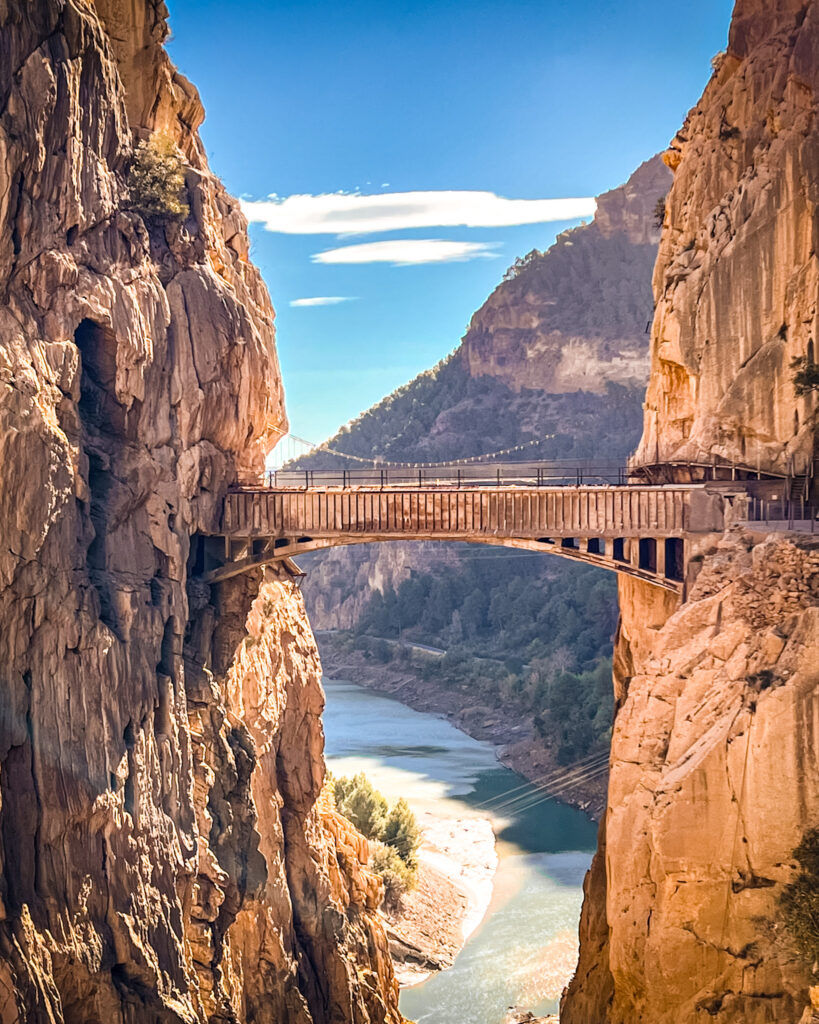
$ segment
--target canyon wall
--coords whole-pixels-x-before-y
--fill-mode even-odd
[[[819,185],[819,133],[815,124],[819,70],[814,5],[803,0],[779,0],[776,4],[743,0],[736,5],[727,52],[716,58],[714,75],[664,157],[675,172],[654,280],[657,309],[652,338],[652,364],[640,458],[644,463],[709,459],[714,454],[766,470],[785,470],[791,457],[800,467],[814,455],[814,397],[796,398],[791,383],[791,359],[816,353],[819,279],[815,214]]]
[[[713,545],[691,554],[698,573],[680,606],[639,581],[620,580],[621,623],[614,656],[615,713],[608,806],[595,863],[587,879],[578,971],[562,1003],[563,1024],[795,1023],[817,1019],[810,1007],[811,965],[801,958],[785,924],[778,898],[799,870],[792,853],[819,815],[819,542],[809,534],[770,534],[737,522]],[[654,279],[657,308],[652,335],[652,367],[640,455],[643,460],[710,459],[713,453],[771,470],[786,468],[790,456],[813,459],[816,429],[816,397],[795,397],[789,361],[809,353],[815,336],[817,291],[816,204],[819,197],[819,2],[737,0],[727,52],[716,59],[713,78],[665,157],[675,172]]]
[[[279,1024],[398,1022],[397,993],[384,935],[375,915],[380,886],[366,870],[367,848],[323,798],[320,666],[298,591],[290,577],[271,570],[208,588],[197,577],[202,535],[213,529],[227,485],[263,469],[263,455],[286,429],[270,301],[257,270],[249,263],[246,224],[238,206],[208,169],[197,129],[204,115],[196,91],[172,66],[163,49],[167,11],[161,0],[40,0],[0,5],[0,736],[0,1022],[275,1022]],[[136,141],[158,132],[184,156],[186,216],[140,215],[126,183]]]

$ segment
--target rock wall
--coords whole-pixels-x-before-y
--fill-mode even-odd
[[[815,753],[819,718],[819,545],[810,535],[753,533],[737,522],[712,546],[695,553],[699,573],[680,607],[639,581],[620,581],[621,622],[615,653],[615,715],[608,808],[595,863],[586,882],[579,968],[562,1004],[562,1024],[687,1024],[710,1019],[721,1024],[810,1021],[811,966],[797,955],[778,908],[781,889],[798,871],[792,852],[819,814],[819,764]],[[714,453],[771,469],[786,467],[789,455],[813,458],[816,399],[795,399],[788,365],[816,337],[815,197],[819,175],[816,146],[819,3],[737,1],[727,53],[666,157],[675,172],[654,281],[657,304],[642,456],[645,461],[706,458]]]
[[[728,51],[717,60],[717,70],[664,157],[676,173],[666,206],[666,220],[653,282],[657,306],[652,337],[652,365],[640,459],[647,462],[711,458],[712,453],[764,469],[785,469],[791,456],[800,467],[814,455],[815,397],[795,398],[790,360],[817,352],[819,272],[815,218],[819,191],[819,127],[815,116],[819,83],[819,11],[816,4],[799,0],[738,0],[730,32]]]
[[[245,218],[207,166],[196,129],[204,116],[197,94],[163,53],[167,10],[157,0],[40,0],[0,5],[0,734],[0,1022],[30,1022],[398,1022],[397,993],[382,929],[376,920],[377,884],[364,868],[366,849],[320,797],[323,775],[319,664],[300,598],[291,580],[270,571],[209,588],[197,581],[200,536],[213,525],[225,488],[239,476],[261,471],[263,454],[286,429],[270,301],[248,254]],[[158,131],[174,142],[186,160],[186,219],[138,216],[128,204],[127,172],[135,141]]]

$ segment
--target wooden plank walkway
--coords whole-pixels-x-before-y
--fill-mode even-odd
[[[681,536],[691,528],[691,487],[582,487],[542,488],[477,488],[457,490],[406,488],[338,488],[286,490],[245,489],[226,495],[221,534],[232,537],[294,537],[300,535],[325,538],[366,535],[375,539],[443,539],[476,540],[488,537],[528,538]]]
[[[398,540],[434,540],[484,543],[551,553],[628,574],[679,593],[683,589],[687,559],[688,536],[723,530],[723,503],[720,494],[709,493],[703,484],[656,486],[472,486],[460,488],[444,486],[356,486],[241,488],[226,494],[221,523],[203,543],[202,579],[213,584],[273,561],[283,561],[303,552],[341,545]]]

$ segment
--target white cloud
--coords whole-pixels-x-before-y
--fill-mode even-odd
[[[353,300],[356,297],[350,296],[320,296],[316,297],[306,297],[293,300],[289,303],[291,307],[309,307],[333,305]]]
[[[508,199],[487,191],[462,191],[450,190],[367,194],[343,192],[316,195],[298,194],[285,197],[272,196],[265,200],[242,201],[242,208],[250,221],[262,223],[268,231],[292,234],[365,234],[443,226],[496,227],[573,220],[592,216],[597,208],[594,198],[538,199]]]
[[[479,242],[465,242],[437,239],[396,239],[339,247],[314,254],[311,258],[314,263],[336,264],[390,263],[394,266],[403,266],[471,260],[477,258],[493,258],[498,255],[495,250],[499,245]]]

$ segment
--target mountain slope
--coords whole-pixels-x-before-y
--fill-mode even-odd
[[[449,358],[383,400],[333,437],[328,446],[360,457],[428,461],[471,456],[552,435],[531,450],[540,458],[596,457],[625,460],[638,441],[648,360],[646,325],[651,316],[650,284],[658,235],[656,212],[671,176],[658,157],[639,167],[627,184],[600,197],[595,221],[564,233],[546,253],[534,252],[516,263],[473,318],[461,344]],[[607,740],[606,697],[602,717],[578,700],[576,713],[561,706],[560,684],[596,691],[598,666],[610,656],[616,617],[616,585],[611,575],[555,559],[466,545],[396,543],[317,552],[300,560],[310,573],[303,592],[315,628],[351,630],[352,641],[334,635],[322,638],[322,654],[331,671],[352,658],[350,643],[362,658],[375,651],[413,673],[400,648],[372,644],[366,637],[416,641],[448,650],[435,669],[436,681],[460,694],[465,679],[471,684],[457,701],[502,709],[525,724],[532,742],[553,744],[561,761],[581,756]],[[322,449],[299,461],[300,466],[339,468],[344,461]]]

